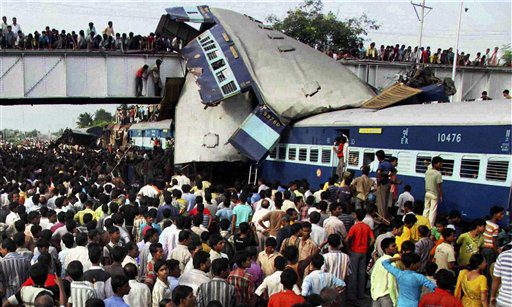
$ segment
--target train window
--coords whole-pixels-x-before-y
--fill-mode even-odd
[[[312,162],[318,162],[319,152],[319,150],[317,149],[311,149],[310,152],[310,156],[309,161]]]
[[[288,160],[296,160],[296,150],[297,152],[296,148],[289,148],[288,153]]]
[[[300,148],[299,151],[298,160],[301,161],[307,161],[307,148]]]
[[[478,177],[479,170],[480,164],[480,160],[476,159],[468,159],[462,158],[461,162],[460,175],[461,178],[477,179]]]
[[[419,155],[418,154],[416,161],[416,165],[415,169],[417,173],[424,173],[427,171],[428,167],[429,164],[430,166],[431,160],[431,156]]]
[[[495,181],[506,181],[508,173],[509,163],[509,161],[507,161],[489,160],[487,165],[486,176],[486,180]]]
[[[412,167],[414,162],[412,156],[410,152],[398,152],[397,156],[398,160],[398,162],[397,169],[400,174],[405,174],[411,172]]]
[[[277,155],[277,151],[278,147],[275,147],[270,151],[269,156],[271,159],[276,159]]]
[[[280,146],[278,152],[278,159],[283,160],[287,159],[286,158],[286,147],[284,146]]]
[[[363,166],[370,166],[370,165],[375,159],[375,153],[371,152],[365,152],[363,156]]]
[[[348,165],[357,167],[359,164],[359,151],[349,151],[348,164]]]
[[[321,160],[322,163],[330,164],[331,162],[331,150],[329,149],[322,149]]]
[[[441,172],[443,176],[452,176],[453,174],[454,164],[454,160],[450,159],[443,159],[442,168]]]

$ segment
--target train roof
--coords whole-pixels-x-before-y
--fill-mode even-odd
[[[445,103],[396,106],[378,110],[358,108],[328,112],[306,118],[295,123],[295,127],[347,126],[355,125],[359,126],[378,125],[388,126],[395,125],[426,126],[457,125],[512,125],[512,100],[503,99],[501,100]]]
[[[148,129],[170,129],[172,121],[172,119],[168,119],[166,120],[159,121],[153,122],[146,122],[136,123],[130,126],[129,130]]]

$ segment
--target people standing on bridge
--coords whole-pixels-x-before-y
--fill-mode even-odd
[[[114,37],[116,35],[114,30],[113,27],[113,22],[111,21],[109,21],[107,27],[103,30],[103,34],[105,34],[109,37]]]
[[[137,70],[136,77],[136,97],[138,97],[142,96],[143,84],[143,79],[146,80],[147,80],[147,75],[148,65],[145,64],[145,65],[140,68],[141,69]]]
[[[96,32],[97,34],[96,28],[95,30],[94,24],[93,22],[89,22],[88,27],[86,31],[86,35],[87,37],[90,36],[91,32],[95,33],[93,35],[93,37]]]
[[[151,67],[150,71],[152,75],[153,79],[154,85],[155,96],[160,96],[162,87],[162,84],[160,76],[160,68],[162,61],[161,59],[157,59],[155,64]]]
[[[489,58],[488,59],[488,65],[490,66],[494,66],[498,65],[499,61],[498,54],[499,47],[495,47],[493,52]]]
[[[433,228],[436,219],[437,211],[438,204],[443,201],[442,181],[442,175],[440,171],[442,168],[443,159],[438,156],[432,158],[431,163],[428,167],[428,169],[425,174],[425,202],[423,216],[429,219],[431,225]]]
[[[17,23],[17,19],[18,18],[14,17],[12,19],[13,24],[12,22],[11,28],[12,26],[12,31],[16,34],[20,31],[22,31],[21,26]]]

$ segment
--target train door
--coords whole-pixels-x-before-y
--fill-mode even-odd
[[[333,145],[340,149],[340,145],[338,141],[339,139],[343,139],[345,140],[345,144],[343,148],[343,153],[344,159],[343,170],[347,170],[346,166],[348,155],[348,148],[350,144],[350,130],[348,129],[338,129],[334,130],[336,131],[333,141]],[[332,153],[331,161],[332,161],[333,168],[332,175],[337,174],[338,164],[339,166],[339,157],[338,159],[339,154],[333,150]]]

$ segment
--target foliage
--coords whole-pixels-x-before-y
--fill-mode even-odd
[[[93,118],[91,114],[87,112],[79,114],[78,119],[76,123],[78,128],[84,128],[92,126],[93,120]]]
[[[109,124],[114,121],[114,116],[109,112],[102,108],[99,108],[93,115],[87,112],[81,113],[78,117],[76,124],[78,128],[85,128],[95,126],[104,126]]]
[[[512,64],[512,52],[511,45],[509,44],[502,47],[503,53],[502,57],[501,58],[502,61],[504,66],[511,66]]]
[[[99,109],[95,111],[94,120],[95,123],[100,122],[110,122],[114,120],[114,119],[113,115],[102,108]]]
[[[357,47],[359,43],[364,42],[362,36],[366,36],[369,30],[376,30],[380,27],[377,22],[371,19],[365,14],[357,18],[351,18],[344,21],[338,20],[337,16],[332,12],[322,13],[323,8],[323,4],[321,0],[306,0],[296,8],[288,11],[286,16],[282,21],[273,15],[267,16],[266,21],[272,24],[274,28],[314,48],[324,51],[331,50],[335,52],[345,51],[349,51]]]

